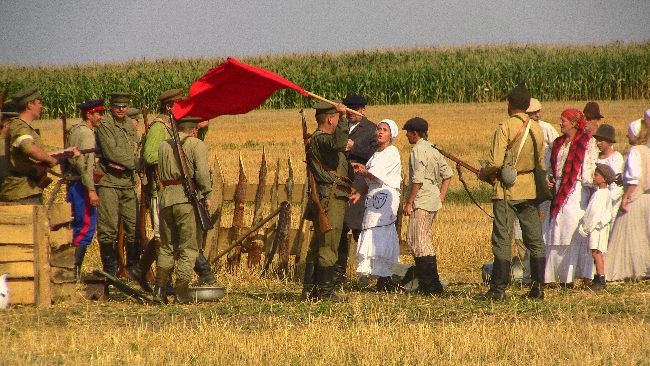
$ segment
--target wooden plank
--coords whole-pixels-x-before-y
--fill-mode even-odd
[[[31,278],[35,276],[35,265],[33,260],[28,261],[10,262],[0,263],[0,273],[9,273],[11,278]]]
[[[234,199],[234,205],[232,226],[228,235],[229,241],[233,241],[237,239],[243,231],[245,210],[244,198],[246,194],[248,183],[248,179],[246,175],[241,154],[239,155],[239,173],[238,184]],[[241,249],[238,247],[228,253],[227,258],[228,266],[231,270],[239,267],[241,258]]]
[[[69,244],[68,244],[52,250],[50,258],[50,265],[54,267],[59,267],[63,268],[74,269],[74,259],[75,247]]]
[[[15,225],[23,225],[32,224],[33,205],[25,205],[5,204],[0,206],[0,224]]]
[[[55,203],[47,210],[49,223],[52,229],[58,228],[64,225],[66,225],[72,221],[72,216],[71,205],[65,201],[60,203]]]
[[[16,244],[34,244],[33,229],[33,214],[35,205],[2,205],[0,208],[0,232],[2,235],[0,242]]]
[[[293,203],[300,203],[302,200],[302,193],[304,184],[300,183],[301,184],[294,184],[293,191],[290,202]],[[231,184],[226,184],[223,189],[223,199],[226,201],[233,201],[237,185]],[[258,184],[248,184],[244,198],[244,202],[254,202]],[[285,184],[278,184],[278,198],[280,202],[288,199],[287,198]],[[271,202],[271,192],[268,186],[263,197],[263,203],[267,203]]]
[[[0,245],[0,263],[12,262],[23,261],[33,261],[34,255],[33,245]]]
[[[35,288],[33,279],[9,279],[7,282],[9,290],[9,300],[10,304],[35,304]]]
[[[50,307],[52,298],[51,296],[50,265],[49,257],[50,251],[50,243],[48,237],[48,233],[49,229],[47,217],[47,209],[43,206],[35,206],[34,211],[34,240],[37,252],[34,263],[35,270],[36,298],[36,303],[37,307],[42,308]]]
[[[70,245],[72,242],[72,237],[73,233],[70,228],[65,227],[55,231],[49,232],[49,246],[54,249],[64,246]]]
[[[257,190],[255,195],[254,212],[252,223],[254,225],[259,223],[263,219],[262,214],[264,203],[263,199],[266,188],[266,180],[268,169],[266,159],[265,149],[263,147],[262,158],[258,175],[258,181]],[[249,248],[247,258],[249,267],[259,266],[261,262],[261,251],[264,244],[263,235],[263,229],[259,229],[250,239],[243,244]]]
[[[216,229],[215,230],[211,230],[207,233],[204,245],[204,254],[210,263],[212,263],[217,253],[217,249],[219,234],[219,228],[221,224],[223,205],[223,190],[224,184],[222,171],[219,160],[215,154],[211,168],[212,188],[212,194],[211,192],[213,211],[211,217]]]

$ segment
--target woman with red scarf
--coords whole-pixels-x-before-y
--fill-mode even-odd
[[[571,286],[575,277],[591,279],[593,274],[593,261],[590,254],[587,241],[578,232],[579,221],[583,217],[590,198],[593,175],[598,157],[598,150],[595,140],[585,130],[586,120],[582,112],[576,109],[568,109],[562,112],[560,126],[562,135],[555,140],[553,146],[551,154],[551,166],[549,170],[549,180],[553,186],[555,195],[552,201],[549,218],[544,221],[543,229],[544,237],[547,248],[545,279],[546,283],[557,282]]]

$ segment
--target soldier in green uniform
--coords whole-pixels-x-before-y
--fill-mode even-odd
[[[141,110],[137,108],[129,107],[127,110],[127,116],[130,118],[133,125],[136,130],[138,125],[143,118]]]
[[[19,115],[9,121],[10,126],[5,142],[5,151],[8,150],[8,174],[0,187],[0,201],[21,204],[43,204],[43,190],[49,182],[46,169],[53,167],[58,164],[57,160],[45,152],[45,146],[38,131],[32,125],[35,120],[39,118],[43,105],[40,91],[34,87],[28,87],[14,94],[12,100],[18,111]]]
[[[174,102],[182,98],[183,89],[172,89],[164,92],[158,97],[159,105],[158,115],[152,120],[144,140],[141,157],[147,180],[150,197],[149,201],[150,215],[154,236],[145,249],[143,253],[137,270],[138,282],[145,291],[150,291],[150,287],[146,279],[146,275],[157,256],[160,245],[159,222],[159,200],[158,193],[160,182],[158,166],[158,151],[162,143],[172,137],[171,123],[169,114]],[[209,264],[202,253],[202,240],[199,244],[199,252],[196,258],[194,270],[199,275],[198,286],[214,282],[216,280]],[[198,126],[200,131],[205,122],[201,122]]]
[[[318,103],[313,107],[317,110],[315,115],[318,127],[311,137],[307,153],[308,168],[316,181],[318,193],[321,202],[327,211],[327,216],[332,229],[327,232],[322,232],[316,223],[315,228],[315,233],[310,243],[306,258],[306,265],[302,295],[303,299],[320,299],[338,301],[345,300],[334,293],[334,285],[335,266],[338,256],[338,250],[345,212],[351,190],[351,172],[345,155],[345,151],[348,140],[349,125],[345,117],[346,109],[344,105],[339,104],[335,107],[325,103]],[[310,212],[317,212],[311,201]]]
[[[135,186],[135,177],[137,161],[136,154],[138,139],[136,131],[130,119],[126,114],[131,95],[127,93],[112,93],[110,97],[110,115],[105,116],[95,131],[97,140],[97,144],[101,151],[98,163],[98,170],[104,174],[97,184],[100,201],[97,230],[101,258],[104,271],[115,276],[118,267],[116,247],[119,221],[121,219],[124,227],[127,262],[127,268],[130,272],[139,263],[140,249],[136,239],[137,200]]]
[[[89,153],[76,157],[70,158],[66,176],[68,180],[67,189],[67,200],[71,203],[73,218],[71,225],[73,232],[73,239],[72,243],[75,248],[75,274],[79,282],[81,277],[81,268],[87,248],[92,242],[96,229],[98,211],[99,197],[96,191],[93,176],[95,165],[95,153]],[[96,147],[95,128],[100,124],[104,114],[104,98],[85,102],[79,105],[83,121],[71,127],[67,134],[66,147],[74,146],[80,149],[91,149]]]
[[[18,116],[14,103],[5,103],[2,107],[2,113],[0,123],[0,188],[4,180],[9,174],[8,167],[8,159],[6,155],[6,149],[5,140],[8,136],[10,121],[10,119]]]
[[[189,283],[192,277],[192,272],[199,250],[199,245],[202,235],[202,231],[193,207],[184,191],[182,183],[182,173],[175,152],[177,148],[173,139],[168,139],[159,146],[158,163],[161,183],[163,187],[159,194],[160,212],[160,229],[162,241],[157,261],[157,268],[156,279],[157,283],[156,298],[161,301],[166,302],[165,290],[170,280],[171,271],[175,269],[176,279],[174,289],[178,303],[189,302],[188,291]],[[207,147],[204,142],[197,138],[199,118],[186,117],[178,121],[179,136],[181,143],[181,147],[186,155],[190,178],[194,180],[200,198],[204,200],[209,209],[211,204],[209,200],[212,186],[208,163]],[[176,262],[174,264],[174,252],[177,252]]]
[[[491,300],[505,300],[505,292],[510,280],[511,258],[511,245],[514,219],[518,217],[523,234],[524,244],[530,253],[531,278],[533,282],[528,297],[540,299],[544,297],[543,289],[545,270],[545,247],[543,242],[538,208],[536,202],[537,192],[534,174],[535,166],[544,167],[543,134],[540,126],[529,118],[526,112],[530,103],[530,93],[522,83],[508,93],[508,110],[509,118],[499,124],[495,131],[491,148],[486,165],[480,170],[479,179],[494,184],[493,207],[492,250],[494,257],[490,288],[484,297]],[[508,167],[517,168],[515,172]]]

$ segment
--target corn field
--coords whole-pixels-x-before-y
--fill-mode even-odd
[[[613,100],[650,98],[650,42],[638,44],[613,44],[593,46],[520,46],[516,45],[451,48],[430,48],[403,50],[378,50],[333,54],[295,54],[246,58],[242,61],[271,70],[315,93],[333,99],[340,99],[350,92],[355,92],[366,96],[371,104],[464,103],[498,101],[520,80],[525,80],[533,95],[542,100]],[[32,67],[0,66],[0,88],[8,89],[10,94],[27,85],[35,85],[41,88],[46,107],[42,118],[55,117],[64,110],[71,116],[77,116],[76,104],[88,99],[105,97],[112,91],[128,91],[134,94],[133,105],[155,108],[157,96],[166,89],[181,88],[188,90],[191,83],[211,68],[222,62],[220,58],[198,58],[133,61],[119,64],[95,64],[57,67],[43,66]],[[272,109],[301,107],[310,103],[297,93],[290,91],[281,91],[268,100],[262,107]]]

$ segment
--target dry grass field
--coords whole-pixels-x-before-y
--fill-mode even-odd
[[[342,288],[351,300],[343,304],[299,302],[299,278],[260,277],[259,271],[244,269],[234,274],[217,267],[219,282],[228,288],[228,295],[220,302],[187,306],[171,305],[162,307],[141,305],[119,295],[106,302],[86,301],[80,298],[42,311],[31,307],[15,307],[0,314],[0,364],[12,365],[33,364],[188,364],[303,365],[350,364],[369,365],[454,364],[501,364],[563,365],[567,364],[650,365],[650,282],[611,284],[604,293],[592,293],[585,290],[548,289],[545,301],[532,301],[524,298],[527,289],[513,286],[505,303],[490,303],[475,298],[488,289],[480,283],[480,264],[490,260],[490,219],[472,205],[456,202],[447,204],[436,220],[435,238],[442,278],[451,281],[445,296],[429,298],[406,294],[373,293],[353,280]],[[234,182],[240,152],[250,178],[254,182],[263,145],[271,161],[293,157],[298,182],[302,180],[302,141],[297,110],[261,111],[219,118],[211,123],[207,139],[212,155],[218,157],[227,181]],[[430,121],[430,140],[475,166],[487,154],[492,131],[505,114],[505,103],[492,103],[368,107],[370,120],[393,119],[401,126],[410,116],[421,116]],[[650,103],[645,100],[600,103],[606,121],[617,127],[618,151],[627,151],[626,123],[641,116]],[[544,102],[543,119],[556,125],[562,110],[569,106],[584,107],[584,102]],[[48,144],[60,147],[59,121],[37,122]],[[100,265],[95,244],[85,264],[87,271]],[[396,142],[406,164],[408,144],[402,133]],[[465,171],[472,190],[480,188],[478,181]],[[454,178],[451,189],[460,192],[461,184]],[[286,166],[282,166],[282,180],[286,174]],[[403,262],[413,261],[404,255]]]

